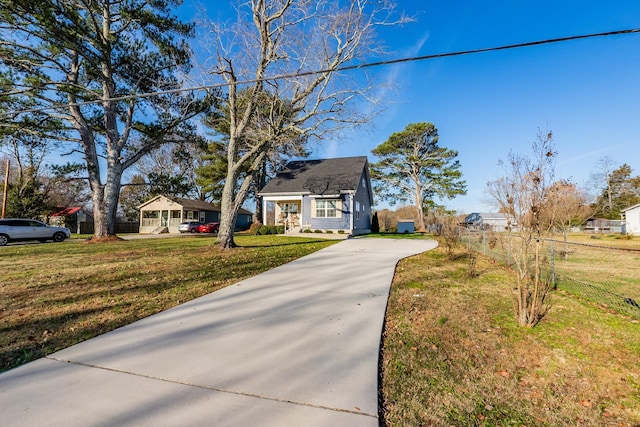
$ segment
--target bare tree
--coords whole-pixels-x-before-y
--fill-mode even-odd
[[[549,189],[547,203],[543,212],[549,216],[548,220],[553,226],[555,230],[561,232],[565,245],[564,256],[568,256],[568,235],[574,225],[581,224],[590,216],[591,210],[587,203],[587,199],[585,194],[577,188],[576,184],[566,180],[559,180],[552,184]]]
[[[606,206],[600,206],[600,210],[605,210],[609,211],[613,210],[613,191],[611,179],[612,172],[615,168],[614,162],[610,157],[606,156],[597,161],[596,167],[595,171],[591,174],[591,181],[596,192],[600,197],[600,194],[605,195],[606,202]]]
[[[551,232],[553,214],[548,211],[552,205],[549,201],[550,188],[554,181],[555,161],[556,155],[551,131],[544,133],[539,131],[536,139],[532,145],[532,158],[511,153],[506,164],[505,176],[488,183],[487,191],[499,209],[507,218],[510,250],[516,269],[516,290],[515,295],[517,320],[520,325],[530,327],[535,326],[548,310],[547,297],[553,286],[543,277],[541,268],[543,261],[541,251],[545,237]]]
[[[260,171],[270,149],[279,141],[281,136],[295,134],[302,138],[318,139],[338,130],[367,123],[375,112],[371,109],[353,109],[356,101],[371,100],[374,87],[368,80],[364,83],[348,79],[348,74],[339,72],[340,68],[382,52],[374,37],[374,30],[377,26],[396,24],[406,20],[402,17],[394,18],[394,6],[387,0],[360,0],[344,3],[327,0],[251,0],[238,8],[238,20],[229,27],[213,26],[211,33],[213,39],[206,44],[214,47],[206,75],[216,76],[226,83],[228,89],[226,100],[229,111],[227,154],[227,171],[221,201],[221,220],[218,241],[223,248],[235,247],[233,233],[238,210],[245,200],[256,174]],[[274,113],[284,104],[291,113],[285,115],[275,114],[260,121],[269,125],[258,130],[252,126],[257,110],[267,111],[271,110],[261,102],[271,99]],[[240,102],[240,93],[248,94],[246,101]],[[266,92],[270,93],[269,97],[262,96]]]

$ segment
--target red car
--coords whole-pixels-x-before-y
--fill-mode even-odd
[[[202,224],[198,227],[198,231],[201,233],[217,233],[219,228],[219,223],[215,222],[214,222]]]

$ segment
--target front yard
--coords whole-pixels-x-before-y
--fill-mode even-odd
[[[398,266],[388,306],[383,353],[383,391],[386,426],[602,426],[632,427],[640,424],[640,322],[579,299],[561,291],[552,293],[552,309],[534,329],[521,328],[516,324],[510,295],[514,279],[509,271],[485,257],[477,257],[474,277],[469,277],[469,263],[465,252],[459,252],[455,261],[446,261],[443,248],[401,261]]]
[[[383,346],[381,397],[386,426],[603,426],[632,427],[640,424],[640,323],[560,291],[552,293],[552,309],[535,329],[522,329],[515,324],[510,295],[513,279],[509,271],[484,257],[477,258],[472,277],[464,250],[452,261],[446,261],[443,248],[400,261],[389,300]],[[137,240],[90,244],[74,241],[57,244],[26,244],[0,248],[0,271],[4,272],[0,286],[0,371],[11,368],[228,285],[330,245],[336,241],[270,236],[237,236],[238,249],[223,252],[213,245],[214,238],[200,236]]]
[[[243,247],[230,251],[223,251],[213,246],[214,239],[199,237],[146,239],[93,244],[76,241],[58,243],[14,245],[0,248],[0,270],[2,274],[0,285],[0,372],[14,367],[200,296],[333,244],[333,241],[269,236],[236,236],[236,242]]]

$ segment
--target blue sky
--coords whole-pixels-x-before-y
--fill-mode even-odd
[[[493,210],[484,191],[488,181],[496,179],[502,172],[497,162],[508,157],[510,151],[527,154],[539,128],[552,130],[558,154],[556,177],[570,179],[585,187],[599,159],[608,155],[616,165],[629,164],[636,175],[640,174],[640,33],[574,41],[549,45],[400,64],[375,69],[379,76],[395,86],[385,96],[386,109],[376,120],[371,132],[352,132],[345,140],[325,142],[314,147],[313,158],[365,155],[375,162],[370,150],[410,123],[424,121],[433,123],[439,130],[441,145],[458,151],[464,177],[468,185],[468,194],[444,203],[447,207],[464,213]],[[417,21],[379,34],[390,50],[389,59],[492,47],[546,39],[640,27],[640,0],[597,1],[585,0],[492,1],[398,0],[398,6]],[[229,2],[215,2],[222,6],[207,6],[211,19],[227,15]]]

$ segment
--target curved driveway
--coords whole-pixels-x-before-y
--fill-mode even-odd
[[[435,241],[367,238],[347,240],[262,274],[35,361],[0,375],[0,425],[23,426],[346,426],[378,426],[377,390],[379,346],[388,294],[396,264],[400,259],[435,248]]]

